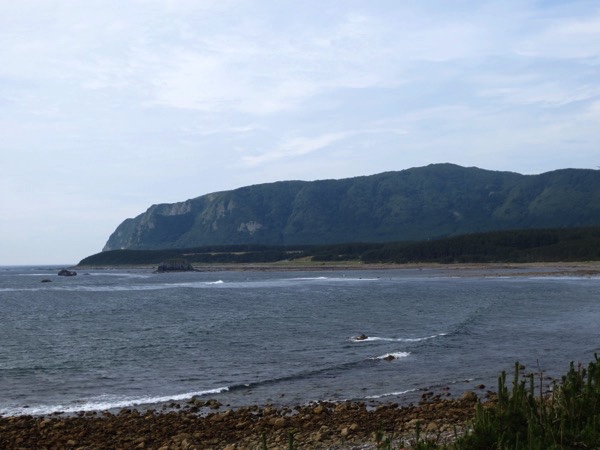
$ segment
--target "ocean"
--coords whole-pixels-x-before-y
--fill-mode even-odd
[[[416,402],[424,391],[448,391],[456,396],[466,390],[496,389],[499,371],[512,371],[517,360],[533,373],[541,369],[545,376],[558,377],[567,371],[570,361],[587,364],[600,349],[600,277],[544,277],[524,269],[515,277],[515,270],[470,271],[466,277],[456,270],[421,269],[309,271],[233,271],[154,274],[149,270],[81,270],[76,277],[58,277],[58,267],[0,267],[0,415],[69,413],[126,408],[158,408],[196,396],[234,407],[256,404],[295,405],[315,401]]]

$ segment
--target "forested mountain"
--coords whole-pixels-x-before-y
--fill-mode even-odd
[[[285,181],[244,187],[230,191],[208,194],[179,203],[153,205],[145,213],[123,222],[110,237],[103,250],[188,248],[211,245],[271,245],[328,244],[358,242],[416,241],[495,230],[597,226],[600,222],[600,171],[583,169],[564,169],[537,175],[528,175],[463,167],[450,164],[436,164],[424,167],[340,180],[300,181]]]

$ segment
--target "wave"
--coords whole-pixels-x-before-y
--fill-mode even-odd
[[[15,274],[15,276],[27,277],[31,277],[46,276],[44,277],[50,276],[54,276],[57,274],[54,272],[46,272],[42,273],[23,273]]]
[[[394,353],[389,353],[376,357],[370,359],[381,360],[392,360],[396,359],[405,358],[409,356],[411,352],[392,352]]]
[[[367,396],[364,398],[369,399],[378,399],[387,397],[392,396],[399,396],[415,392],[418,390],[416,389],[407,389],[409,390],[393,392],[376,395]]]
[[[332,277],[320,276],[318,277],[304,277],[290,278],[289,281],[320,281],[324,280],[331,281],[340,281],[344,282],[353,281],[376,281],[380,279],[378,278],[348,277],[344,276],[338,277]]]
[[[0,407],[0,416],[39,415],[48,415],[59,412],[68,414],[91,411],[105,411],[145,405],[150,405],[190,399],[195,396],[217,395],[227,392],[235,392],[269,386],[296,380],[301,380],[323,375],[329,372],[335,372],[355,367],[364,363],[366,360],[358,360],[311,370],[307,370],[278,377],[265,379],[247,383],[234,384],[229,386],[212,389],[165,396],[145,396],[131,397],[127,396],[103,395],[83,400],[74,401],[68,404],[48,405]]]
[[[203,281],[189,282],[171,283],[167,283],[163,285],[158,285],[159,287],[170,288],[188,287],[195,288],[201,288],[206,286],[223,284],[226,283],[222,280],[218,280],[214,281]]]
[[[189,283],[176,283],[154,284],[122,285],[112,285],[90,286],[81,285],[59,286],[47,286],[31,288],[0,288],[0,292],[25,292],[48,291],[89,292],[110,292],[133,291],[148,291],[174,289],[185,287],[197,288],[224,284],[223,280]]]
[[[3,405],[0,409],[0,417],[7,416],[34,415],[34,416],[47,415],[59,412],[69,414],[92,411],[105,411],[142,406],[147,406],[187,400],[195,396],[219,395],[227,392],[231,393],[271,386],[292,381],[297,381],[330,375],[335,376],[341,371],[351,370],[365,364],[372,364],[376,361],[391,357],[395,359],[408,357],[410,352],[395,352],[373,358],[360,359],[314,369],[310,369],[277,377],[259,380],[252,382],[235,384],[217,388],[171,395],[122,396],[107,394],[61,404],[46,405],[14,406]],[[395,395],[390,393],[384,395]]]
[[[404,358],[410,355],[410,352],[395,352],[380,356],[355,360],[341,363],[334,365],[321,367],[321,368],[310,369],[274,378],[260,380],[245,384],[241,384],[230,386],[229,391],[231,392],[246,389],[251,389],[263,386],[268,386],[280,383],[310,379],[310,378],[323,376],[331,373],[335,374],[340,371],[351,370],[365,364],[373,364],[374,360],[389,358],[390,356],[395,359]]]
[[[407,342],[411,343],[424,341],[444,336],[448,334],[444,332],[429,336],[416,338],[397,338],[379,337],[373,336],[375,337],[368,337],[364,338],[356,337],[352,337],[350,340],[353,342],[385,341],[386,342]]]
[[[303,280],[307,281],[314,280],[326,280],[331,279],[328,277],[321,276],[317,277],[299,277],[289,279],[291,280]]]
[[[135,273],[121,272],[110,272],[89,272],[83,273],[83,275],[98,276],[108,276],[139,279],[145,279],[150,278],[154,275],[150,274]]]
[[[77,285],[73,286],[61,286],[29,288],[0,288],[0,292],[26,292],[49,291],[62,291],[75,292],[79,291],[86,292],[102,292],[125,291],[141,291],[163,289],[167,289],[168,286],[149,285],[131,286],[126,285],[116,286],[86,286]]]
[[[107,394],[91,398],[87,400],[80,400],[69,403],[71,404],[51,405],[43,405],[28,407],[10,407],[0,409],[0,416],[37,415],[47,415],[59,412],[70,414],[73,413],[91,411],[104,411],[131,407],[143,405],[148,405],[164,403],[172,401],[180,401],[190,399],[195,396],[202,396],[219,394],[228,391],[229,387],[221,387],[219,388],[184,393],[166,396],[121,397]]]

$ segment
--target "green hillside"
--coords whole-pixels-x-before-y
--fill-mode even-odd
[[[129,249],[178,249],[214,245],[268,245],[272,246],[317,245],[357,242],[419,241],[486,231],[536,228],[583,227],[600,225],[600,170],[566,169],[535,175],[527,175],[462,167],[450,164],[437,164],[424,167],[341,180],[287,181],[245,187],[230,191],[208,194],[179,203],[154,205],[136,218],[125,220],[110,237],[104,250]]]

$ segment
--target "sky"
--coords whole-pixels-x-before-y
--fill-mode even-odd
[[[513,0],[302,0],[0,0],[0,265],[72,264],[101,251],[109,236],[124,219],[142,214],[151,204],[179,202],[213,192],[280,180],[339,179],[446,162],[486,169],[536,174],[568,167],[598,169],[600,165],[600,5],[599,1]]]

